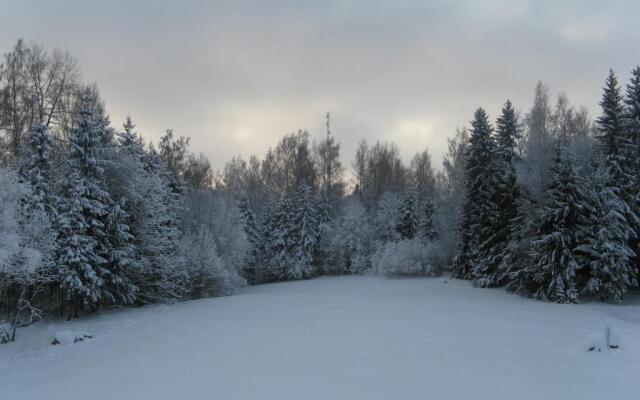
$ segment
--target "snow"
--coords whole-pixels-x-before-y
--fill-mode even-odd
[[[640,304],[633,295],[624,306],[593,303],[574,305],[551,304],[527,299],[498,290],[473,288],[469,282],[438,279],[388,279],[373,277],[340,277],[248,287],[234,296],[102,313],[71,322],[41,323],[19,330],[17,342],[0,346],[0,398],[21,399],[253,399],[471,399],[475,400],[580,399],[636,399],[640,390],[640,319]],[[620,349],[587,352],[582,346],[589,336],[602,341],[608,324],[620,342]],[[63,331],[95,333],[94,339],[67,346],[51,346],[51,333]]]

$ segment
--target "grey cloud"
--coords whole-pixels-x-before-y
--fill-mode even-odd
[[[636,49],[640,33],[635,20],[640,7],[636,1],[603,2],[599,1],[491,1],[409,1],[383,2],[357,1],[302,2],[298,1],[206,2],[117,1],[107,2],[12,2],[3,5],[0,20],[0,49],[7,51],[18,37],[69,50],[80,60],[86,80],[98,82],[115,124],[130,112],[147,138],[156,140],[164,129],[171,126],[179,134],[191,136],[195,151],[204,151],[218,169],[234,154],[264,153],[282,134],[307,127],[314,136],[322,133],[324,111],[333,111],[335,132],[343,144],[343,159],[348,165],[359,140],[397,140],[406,158],[418,150],[428,146],[439,160],[455,127],[467,124],[475,107],[484,105],[494,116],[507,97],[523,110],[528,109],[536,79],[544,79],[555,92],[564,90],[575,104],[584,104],[595,114],[601,85],[609,67],[616,69],[623,79],[638,61]]]

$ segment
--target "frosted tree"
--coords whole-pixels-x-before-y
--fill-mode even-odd
[[[229,268],[224,261],[219,255],[214,234],[205,225],[201,225],[194,231],[188,232],[183,236],[181,244],[182,252],[185,256],[185,268],[188,276],[187,287],[190,297],[197,298],[225,295],[231,294],[239,285],[241,279],[233,268]]]
[[[77,315],[78,307],[84,305],[97,306],[105,293],[104,279],[108,274],[106,254],[109,248],[109,241],[105,226],[105,221],[109,214],[109,208],[112,203],[109,193],[103,189],[103,163],[96,155],[104,137],[98,124],[94,123],[91,106],[94,99],[89,95],[84,93],[81,107],[76,117],[75,126],[69,137],[69,150],[67,156],[68,173],[63,182],[64,194],[59,221],[60,231],[58,236],[61,243],[58,261],[63,273],[62,286],[67,301],[73,308],[73,315]]]
[[[420,237],[428,242],[432,242],[438,238],[438,231],[436,225],[436,208],[433,200],[429,197],[426,197],[418,202],[418,235]]]
[[[549,98],[549,89],[542,82],[538,82],[535,89],[533,106],[526,117],[526,131],[527,135],[524,147],[524,151],[526,155],[522,173],[523,182],[527,187],[532,196],[536,199],[542,199],[549,180],[549,168],[553,151],[553,140],[551,132],[552,124],[552,113]]]
[[[0,342],[14,340],[17,327],[29,325],[41,317],[42,310],[36,301],[54,280],[53,261],[55,246],[53,231],[48,214],[41,208],[31,206],[23,200],[31,195],[28,185],[20,183],[16,174],[0,169],[0,240],[0,307],[7,311],[6,315],[11,327],[10,332],[0,333]]]
[[[366,271],[370,266],[370,256],[372,252],[373,228],[370,223],[370,219],[365,208],[362,204],[355,196],[346,200],[344,207],[341,208],[341,212],[336,219],[332,221],[327,235],[329,243],[328,246],[331,250],[329,253],[329,272],[339,274],[354,274]]]
[[[128,224],[129,216],[122,206],[118,202],[111,205],[106,221],[105,229],[109,239],[108,251],[106,257],[108,272],[104,280],[106,290],[111,302],[118,304],[134,304],[136,297],[137,287],[131,282],[130,277],[135,269],[139,267],[135,256],[136,250],[133,244],[133,238]]]
[[[33,206],[41,208],[52,215],[55,211],[56,201],[54,191],[54,185],[52,167],[52,151],[53,141],[45,125],[41,123],[35,123],[28,136],[25,158],[21,169],[23,178],[31,185],[31,193],[30,202]]]
[[[396,228],[402,239],[412,239],[417,235],[419,227],[419,222],[418,201],[416,193],[414,190],[408,190],[405,194],[399,209],[399,220]]]
[[[255,282],[256,276],[256,271],[255,271],[259,256],[260,239],[260,233],[258,228],[255,214],[249,205],[246,197],[242,197],[240,200],[238,205],[242,222],[242,227],[246,235],[250,247],[247,258],[246,267],[244,271],[244,276],[250,283]]]
[[[317,273],[317,269],[314,263],[317,249],[321,236],[322,224],[325,222],[310,186],[302,184],[296,193],[295,200],[295,208],[292,221],[293,227],[293,237],[295,241],[293,245],[291,257],[292,264],[290,268],[289,275],[294,279],[307,278],[311,277]]]
[[[261,281],[276,281],[289,279],[290,259],[293,247],[297,242],[297,237],[295,233],[293,224],[296,207],[294,203],[286,196],[268,216],[265,220],[262,232],[265,241],[264,246],[263,260],[268,268],[261,270]]]
[[[510,266],[505,264],[512,261],[508,254],[511,250],[510,241],[518,240],[514,235],[514,225],[522,222],[515,220],[518,216],[519,198],[519,188],[517,184],[516,172],[514,164],[519,158],[516,152],[517,141],[520,135],[518,117],[510,101],[508,99],[502,109],[502,113],[497,119],[495,136],[496,144],[496,175],[497,183],[495,200],[497,204],[498,216],[495,229],[496,241],[495,245],[490,249],[490,258],[495,259],[499,269],[510,268]],[[496,276],[491,278],[491,285],[505,283],[501,281],[502,272],[498,271]],[[506,257],[510,259],[505,262],[501,259]]]
[[[624,213],[624,218],[628,223],[632,233],[629,239],[635,242],[640,231],[640,216],[638,215],[637,176],[634,166],[636,159],[636,153],[630,136],[624,128],[624,107],[622,97],[615,73],[611,70],[606,81],[601,102],[602,113],[597,121],[605,164],[609,178],[609,188],[625,205],[620,211]]]
[[[492,136],[493,129],[484,109],[480,108],[475,112],[466,160],[465,179],[466,183],[465,194],[465,201],[462,211],[462,219],[460,228],[461,246],[454,265],[456,276],[465,279],[473,278],[479,286],[489,286],[495,284],[495,260],[489,258],[489,251],[496,243],[495,227],[499,219],[495,193],[497,188],[496,159],[496,146]]]
[[[400,211],[402,202],[398,193],[384,192],[376,205],[374,223],[376,241],[383,242],[400,240],[401,236],[397,229],[401,221],[401,216]]]
[[[139,289],[138,298],[142,303],[180,299],[185,293],[186,272],[184,270],[184,261],[179,246],[182,234],[179,228],[180,222],[176,213],[177,205],[177,200],[168,183],[163,180],[161,174],[154,168],[161,168],[161,164],[150,167],[140,184],[139,190],[144,200],[141,210],[142,217],[138,227],[134,241],[140,259],[134,282]]]
[[[551,173],[551,184],[548,191],[549,197],[541,216],[541,224],[537,235],[533,240],[532,258],[539,261],[525,272],[527,284],[532,295],[538,298],[561,303],[574,303],[578,301],[579,288],[577,274],[584,265],[584,261],[576,251],[588,226],[589,215],[592,211],[588,196],[583,190],[584,184],[574,168],[572,160],[561,146],[556,146]]]
[[[635,267],[631,261],[635,254],[628,245],[629,239],[633,233],[624,217],[628,205],[617,196],[611,185],[612,178],[603,164],[598,171],[593,183],[593,188],[590,194],[592,208],[587,233],[584,238],[579,239],[584,242],[575,249],[585,255],[589,260],[583,292],[590,295],[597,295],[603,300],[611,299],[616,302],[622,302],[623,296],[629,287],[637,285]]]
[[[326,136],[315,148],[318,161],[318,167],[320,174],[320,185],[322,197],[327,204],[331,214],[337,211],[339,202],[344,194],[343,169],[340,159],[340,143],[336,142],[335,138],[332,134],[330,127],[330,113],[326,114]]]
[[[626,88],[626,95],[624,100],[625,106],[623,117],[624,128],[626,133],[625,136],[629,142],[628,165],[633,178],[633,185],[637,188],[640,184],[640,66],[636,66],[631,73],[631,79]],[[635,237],[630,237],[630,243],[632,248],[635,252],[634,262],[638,265],[637,258],[640,254],[640,232],[636,228]],[[629,205],[636,215],[640,215],[640,197],[636,193],[633,203]]]

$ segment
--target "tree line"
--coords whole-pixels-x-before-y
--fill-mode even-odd
[[[562,93],[553,109],[546,86],[537,84],[532,108],[524,116],[507,100],[494,126],[484,109],[477,109],[469,130],[460,128],[450,140],[441,171],[435,172],[426,148],[405,165],[395,143],[361,141],[353,160],[353,182],[347,182],[336,136],[331,132],[328,114],[326,132],[319,139],[302,130],[286,135],[261,158],[234,156],[221,171],[213,171],[207,158],[190,151],[188,138],[167,130],[157,144],[145,143],[130,116],[119,129],[112,125],[96,85],[83,83],[78,63],[67,53],[20,41],[3,58],[0,73],[0,276],[0,341],[14,340],[16,330],[52,313],[69,319],[102,307],[129,306],[229,294],[242,285],[310,278],[319,275],[373,273],[397,276],[430,276],[446,272],[482,287],[504,286],[511,291],[551,301],[576,302],[582,296],[594,296],[620,302],[626,290],[638,285],[639,201],[637,194],[640,142],[640,68],[636,68],[623,96],[613,71],[605,82],[601,116],[594,122],[583,107],[575,109]]]

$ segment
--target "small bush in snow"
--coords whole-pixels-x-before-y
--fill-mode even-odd
[[[435,254],[435,246],[418,239],[411,239],[394,242],[389,242],[382,245],[372,256],[372,266],[375,273],[387,276],[426,276],[434,274],[433,262]]]

